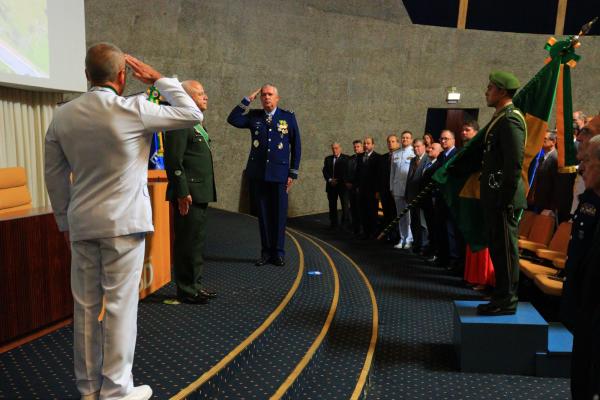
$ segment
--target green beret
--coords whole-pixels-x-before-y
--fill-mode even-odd
[[[512,73],[503,71],[493,71],[489,76],[489,81],[501,89],[512,90],[518,89],[520,86],[520,82]]]

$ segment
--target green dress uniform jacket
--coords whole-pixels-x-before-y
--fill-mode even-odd
[[[173,205],[174,238],[173,247],[173,270],[178,296],[195,296],[202,287],[201,283],[203,268],[203,253],[206,234],[207,212],[208,202],[216,201],[216,190],[214,180],[212,155],[208,135],[198,124],[194,129],[187,129],[168,132],[165,134],[164,157],[167,175],[169,182],[167,188],[167,198]],[[189,208],[188,214],[182,216],[179,211],[177,199],[188,196],[192,196],[192,203]]]
[[[524,117],[520,111],[511,104],[500,111],[484,129],[486,136],[484,142],[482,168],[480,182],[481,201],[485,208],[499,208],[504,209],[511,205],[513,209],[523,209],[527,207],[525,192],[522,176],[522,169],[526,136],[526,127]]]
[[[165,134],[164,157],[166,170],[169,183],[167,189],[167,200],[173,201],[191,195],[193,203],[206,203],[216,201],[216,190],[214,179],[212,154],[209,143],[195,128],[171,131]]]

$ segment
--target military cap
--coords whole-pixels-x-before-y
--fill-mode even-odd
[[[520,82],[512,73],[503,71],[492,71],[489,76],[489,81],[501,89],[512,90],[518,89],[520,86]]]

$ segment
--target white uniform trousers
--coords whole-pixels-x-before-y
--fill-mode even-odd
[[[410,227],[410,212],[408,212],[400,219],[399,223],[400,243],[403,244],[412,243],[413,239]],[[402,196],[403,197],[394,196],[395,206],[396,204],[397,216],[406,208],[407,204],[406,197]]]
[[[130,235],[72,242],[71,283],[74,302],[74,367],[77,388],[82,395],[100,391],[100,399],[118,399],[129,393],[133,387],[132,368],[137,331],[137,314],[139,294],[139,284],[145,255],[145,234],[138,233]],[[102,323],[97,320],[102,307],[103,295],[105,300],[105,313]]]

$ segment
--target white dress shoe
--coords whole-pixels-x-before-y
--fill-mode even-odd
[[[405,242],[403,247],[401,248],[406,249],[411,249],[412,245],[412,242]]]
[[[394,249],[402,249],[404,248],[404,244],[401,242],[400,242],[392,247],[394,247]]]
[[[81,400],[97,400],[99,399],[100,391],[97,391],[92,393],[84,395],[81,396]]]
[[[149,399],[152,395],[152,389],[147,385],[142,385],[133,388],[132,391],[122,398],[122,400],[145,400]]]

